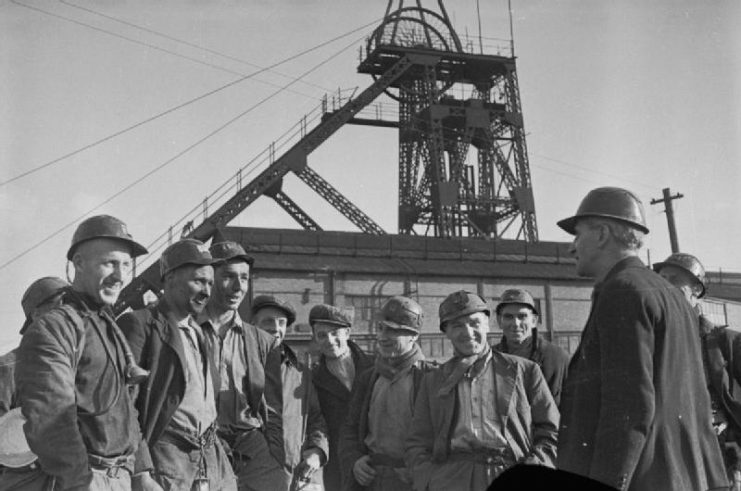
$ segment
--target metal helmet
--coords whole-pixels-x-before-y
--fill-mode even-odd
[[[421,330],[424,316],[422,308],[417,302],[410,298],[402,296],[394,296],[387,300],[383,305],[377,317],[379,322],[393,329],[402,329],[412,331],[418,334]]]
[[[538,315],[539,314],[532,296],[527,290],[521,289],[508,289],[503,292],[501,296],[500,301],[495,310],[498,316],[502,307],[509,304],[520,304],[525,305],[531,308],[534,314]]]
[[[672,253],[665,261],[653,264],[653,268],[655,272],[659,273],[662,268],[668,265],[672,265],[680,268],[691,274],[699,283],[702,289],[697,298],[702,298],[706,292],[706,277],[704,268],[700,261],[693,255],[685,253]]]
[[[464,290],[460,290],[447,296],[440,305],[438,312],[440,323],[440,330],[445,332],[445,324],[449,321],[462,316],[478,312],[484,312],[488,318],[490,315],[490,309],[485,299],[477,294]]]
[[[78,246],[82,243],[86,241],[98,238],[104,238],[116,240],[124,242],[130,246],[132,258],[148,253],[147,249],[143,246],[135,241],[128,231],[125,223],[114,217],[107,215],[99,215],[88,218],[79,224],[73,236],[70,248],[67,253],[67,259],[71,261]]]
[[[558,226],[570,234],[575,235],[575,228],[578,218],[593,217],[614,219],[632,226],[645,233],[650,233],[646,223],[644,208],[642,203],[634,193],[625,189],[614,187],[602,187],[591,190],[581,202],[575,215],[557,222]]]

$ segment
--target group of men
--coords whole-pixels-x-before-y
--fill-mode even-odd
[[[492,312],[485,297],[462,289],[449,294],[438,307],[439,327],[453,347],[454,357],[439,365],[426,359],[418,342],[425,314],[415,299],[391,296],[375,314],[376,350],[372,357],[351,340],[352,318],[345,310],[324,303],[311,308],[308,321],[321,356],[313,367],[306,367],[283,339],[297,315],[290,303],[271,295],[257,295],[252,301],[249,323],[241,318],[238,310],[249,289],[253,260],[238,243],[214,239],[210,247],[191,238],[169,245],[160,258],[161,295],[155,303],[115,318],[112,309],[132,273],[133,259],[147,252],[117,219],[103,214],[80,223],[66,256],[75,269],[71,284],[57,278],[42,278],[30,286],[21,303],[26,316],[20,347],[0,359],[0,432],[10,435],[9,414],[25,420],[23,433],[33,459],[0,460],[0,490],[323,490],[484,490],[517,464],[556,467],[623,491],[700,491],[741,486],[741,392],[741,337],[701,316],[698,300],[705,294],[704,270],[694,255],[676,254],[648,269],[637,256],[647,229],[642,204],[631,192],[617,188],[597,188],[584,197],[575,215],[559,222],[560,227],[575,237],[571,249],[579,275],[595,279],[592,306],[579,346],[572,358],[537,332],[540,307],[528,291],[514,288],[502,292],[493,314],[504,336],[493,348],[488,341]]]

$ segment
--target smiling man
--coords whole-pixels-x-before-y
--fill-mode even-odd
[[[496,308],[496,316],[499,326],[503,332],[503,337],[500,343],[495,346],[498,351],[526,358],[538,364],[542,371],[556,404],[559,404],[562,385],[568,367],[569,357],[565,350],[551,343],[538,334],[537,327],[539,316],[533,297],[527,290],[519,289],[508,289],[502,293],[499,303]]]
[[[378,356],[373,367],[358,376],[352,395],[349,412],[341,434],[340,455],[342,460],[343,490],[412,491],[412,482],[404,461],[404,444],[410,427],[415,400],[423,375],[436,366],[426,361],[417,341],[423,324],[423,310],[417,302],[408,297],[394,296],[384,303],[377,317],[376,327]]]
[[[220,440],[216,437],[217,419],[212,367],[209,362],[208,351],[201,328],[195,320],[208,304],[214,280],[213,265],[214,260],[204,244],[194,239],[183,239],[167,247],[160,258],[160,275],[164,285],[163,295],[157,304],[121,316],[119,322],[128,339],[135,357],[141,366],[151,371],[150,377],[138,395],[136,406],[139,411],[142,432],[151,452],[157,481],[167,490],[189,491],[195,489],[236,490],[236,481]]]
[[[144,482],[148,482],[150,463],[146,446],[142,441],[136,413],[127,384],[127,346],[113,318],[111,308],[117,300],[121,290],[131,279],[132,259],[147,252],[145,248],[133,240],[124,223],[115,217],[100,214],[83,221],[75,231],[67,256],[74,268],[72,286],[63,290],[59,305],[32,322],[21,340],[16,378],[18,385],[18,402],[27,421],[24,430],[30,448],[38,457],[38,471],[48,475],[54,489],[126,490],[131,488],[131,473],[135,471],[134,453],[140,449],[136,470],[142,472]],[[14,489],[34,489],[17,485]]]
[[[455,355],[438,369],[427,374],[422,381],[406,446],[406,462],[412,473],[414,489],[433,491],[484,491],[500,473],[517,463],[553,466],[558,430],[558,410],[539,367],[532,361],[492,350],[487,340],[490,310],[485,300],[475,293],[461,290],[448,295],[439,307],[440,328],[453,346]]]
[[[571,251],[576,260],[577,274],[594,279],[591,311],[578,348],[572,358],[561,396],[561,425],[558,444],[558,467],[597,480],[621,490],[690,491],[727,488],[728,483],[719,446],[711,425],[712,417],[702,362],[695,315],[681,292],[643,264],[637,256],[647,230],[642,202],[632,193],[619,188],[605,187],[591,190],[582,201],[575,215],[557,222],[561,228],[574,236]]]

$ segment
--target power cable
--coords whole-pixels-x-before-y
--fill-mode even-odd
[[[377,23],[377,21],[373,21],[329,40],[314,46],[254,72],[241,77],[194,98],[177,105],[116,132],[72,151],[57,158],[35,167],[13,177],[0,182],[0,187],[8,184],[60,162],[144,125],[154,121],[183,108],[251,78],[256,75],[291,61],[355,33]],[[17,0],[10,0],[14,3],[35,10],[41,10],[18,3]]]
[[[88,215],[92,213],[126,192],[152,175],[176,160],[183,155],[218,133],[241,118],[277,95],[287,88],[296,83],[301,78],[313,72],[332,60],[348,49],[356,44],[362,38],[355,40],[340,50],[303,73],[296,80],[292,80],[282,88],[265,97],[242,112],[184,149],[117,192],[72,221],[66,224],[35,244],[27,248],[7,261],[0,265],[0,271],[20,258],[39,247],[46,242],[77,223]]]
[[[263,69],[264,67],[235,56],[228,55],[208,47],[177,38],[173,36],[123,20],[117,17],[113,16],[85,7],[73,3],[66,0],[58,0],[60,3],[113,21],[160,37],[222,57],[229,60],[238,62],[257,69]],[[300,82],[330,93],[332,89],[329,89],[320,85],[305,81]],[[274,70],[267,70],[270,72],[292,80],[293,76]]]
[[[569,162],[537,154],[531,154],[531,156],[554,162],[576,168],[582,170],[599,174],[633,184],[647,190],[653,192],[654,188],[641,182],[625,178],[624,176],[608,173],[584,166],[582,166]]]

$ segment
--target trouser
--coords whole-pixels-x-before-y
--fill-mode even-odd
[[[38,466],[14,469],[0,467],[0,491],[51,491],[55,490],[54,478],[42,472]],[[92,468],[93,478],[87,490],[92,491],[131,491],[131,476],[129,472],[124,470],[113,477],[108,469],[98,468]]]
[[[371,464],[376,472],[376,476],[368,488],[371,491],[412,491],[412,487],[411,478],[408,474],[403,459],[390,457],[385,455],[372,453],[371,456]]]
[[[510,449],[481,449],[469,452],[452,451],[445,462],[434,464],[428,488],[429,491],[485,491],[494,479],[505,470],[516,463]]]
[[[221,442],[216,438],[211,438],[198,448],[174,434],[167,432],[151,447],[150,451],[154,467],[154,477],[165,491],[190,491],[194,489],[208,489],[212,491],[237,491],[236,480]],[[202,488],[195,487],[201,483]]]
[[[262,432],[258,428],[241,434],[232,452],[234,461],[234,469],[237,477],[238,491],[289,491],[292,479],[292,474],[276,461],[270,452],[269,447]]]

